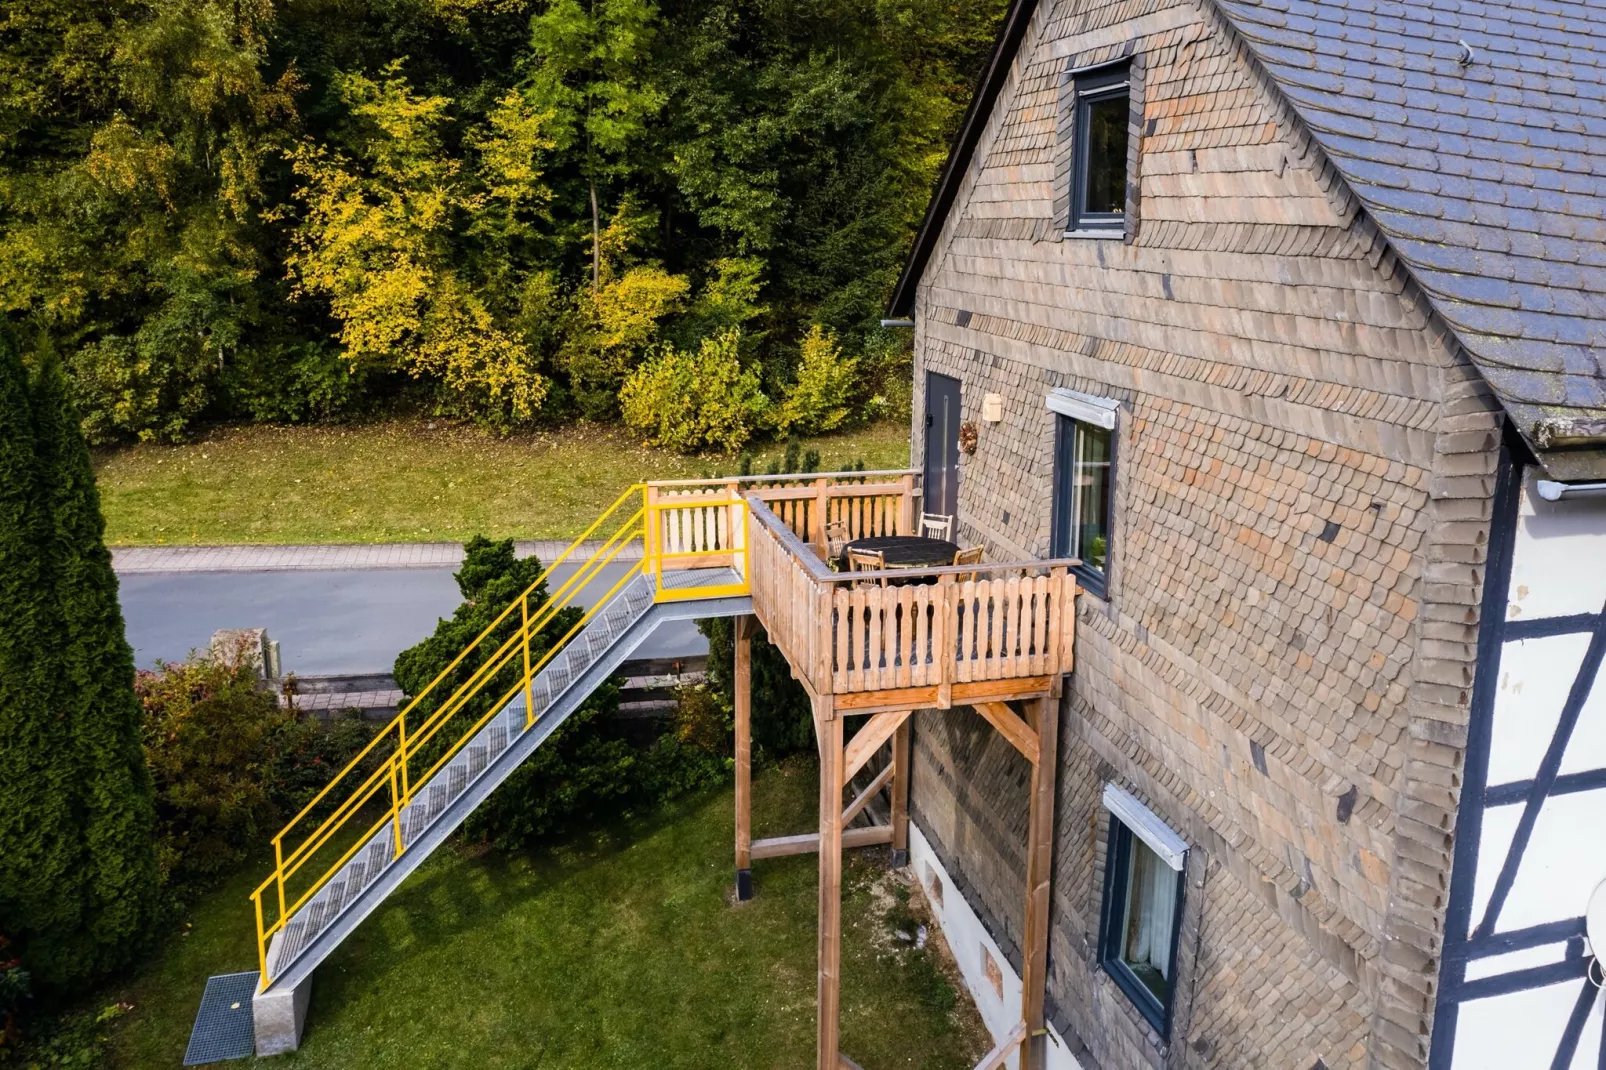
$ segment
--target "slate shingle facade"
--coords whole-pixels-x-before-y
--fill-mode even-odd
[[[1037,7],[917,282],[916,414],[928,370],[960,379],[964,417],[979,424],[979,449],[961,462],[960,542],[981,542],[993,557],[1048,556],[1055,424],[1044,397],[1059,386],[1120,401],[1109,599],[1082,596],[1074,675],[1062,708],[1050,1000],[1054,1023],[1083,1049],[1083,1065],[1106,1067],[1423,1067],[1428,1048],[1503,408],[1478,363],[1234,25],[1212,4],[1181,0],[1046,0]],[[1022,760],[967,710],[917,720],[912,812],[1017,969],[1027,776]],[[1098,797],[1109,780],[1138,795],[1193,845],[1183,923],[1190,946],[1169,1043],[1161,1042],[1095,963],[1107,819]],[[1065,236],[1068,128],[1063,98],[1067,72],[1126,55],[1141,75],[1127,234],[1108,240]],[[1004,420],[981,422],[982,398],[1002,394]]]

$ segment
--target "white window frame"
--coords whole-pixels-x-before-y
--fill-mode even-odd
[[[1109,431],[1114,431],[1120,402],[1063,388],[1055,388],[1045,396],[1046,407],[1051,411],[1078,421],[1095,425]]]
[[[1183,870],[1189,845],[1157,815],[1128,791],[1113,783],[1106,783],[1102,798],[1103,806],[1170,867],[1179,872]]]

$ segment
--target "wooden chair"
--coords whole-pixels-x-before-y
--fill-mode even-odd
[[[826,542],[826,559],[833,562],[839,560],[847,543],[850,539],[850,533],[846,521],[828,521],[824,526],[824,535]]]
[[[983,554],[983,547],[978,546],[960,550],[954,554],[953,565],[958,566],[980,564]],[[956,574],[955,581],[961,583],[975,580],[978,572],[973,572]]]
[[[923,513],[921,517],[920,528],[922,537],[941,539],[946,541],[952,538],[953,528],[953,517],[947,515]]]
[[[859,572],[884,571],[886,567],[884,553],[877,551],[849,550],[848,555],[850,571]],[[874,581],[859,581],[859,586],[875,586]],[[882,577],[879,582],[879,586],[887,587],[886,577]]]

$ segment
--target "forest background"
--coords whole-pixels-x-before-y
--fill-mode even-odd
[[[651,441],[686,451],[737,449],[751,438],[827,431],[907,405],[908,341],[877,324],[1006,0],[46,0],[11,0],[0,9],[0,309],[32,353],[60,355],[91,442],[177,441],[209,422],[309,422],[419,409],[503,431],[575,420],[626,421]]]

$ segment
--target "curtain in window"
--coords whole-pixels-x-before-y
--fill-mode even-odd
[[[1157,973],[1159,979],[1167,980],[1170,963],[1170,944],[1174,926],[1177,873],[1134,837],[1130,854],[1128,924],[1126,961],[1134,967],[1147,966]],[[1141,978],[1145,971],[1136,970]],[[1144,977],[1146,985],[1151,978]]]

